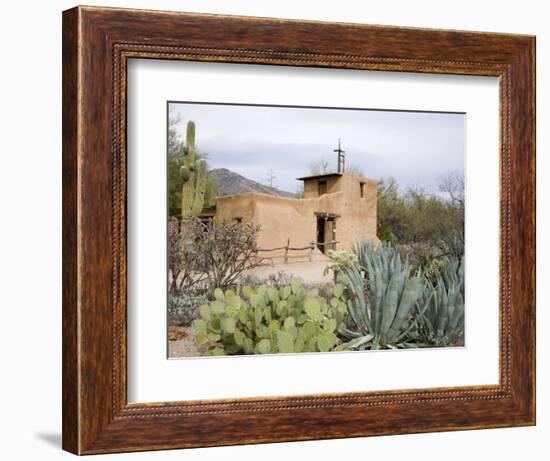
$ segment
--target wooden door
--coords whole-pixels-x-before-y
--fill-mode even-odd
[[[325,229],[324,233],[325,241],[325,254],[330,250],[336,250],[336,243],[332,243],[336,241],[336,228],[335,223],[336,225],[335,219],[325,219]]]

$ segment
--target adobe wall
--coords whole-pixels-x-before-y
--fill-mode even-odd
[[[290,238],[290,247],[306,247],[316,240],[317,220],[316,213],[323,212],[339,215],[336,222],[336,238],[339,243],[337,249],[351,250],[353,243],[362,240],[373,240],[378,243],[376,235],[376,222],[377,192],[376,181],[367,178],[346,175],[327,183],[328,190],[339,191],[312,198],[296,199],[257,193],[249,193],[217,198],[216,209],[216,222],[234,222],[235,218],[242,218],[242,222],[260,224],[261,230],[258,240],[259,247],[265,249],[285,246]],[[300,252],[292,250],[289,254],[289,260],[309,255],[309,251]],[[360,182],[365,182],[366,192],[364,199],[360,197]],[[284,251],[262,254],[278,257],[284,256]],[[314,253],[320,254],[316,249]]]
[[[304,183],[304,198],[318,198],[318,180],[305,180]],[[339,181],[342,177],[334,176],[329,176],[323,179],[327,182],[327,193],[333,193],[339,191]]]
[[[336,213],[341,206],[342,193],[326,194],[320,198],[312,199],[297,199],[281,197],[257,193],[249,193],[217,198],[216,209],[216,222],[234,222],[235,217],[242,217],[244,222],[250,222],[261,225],[261,230],[258,240],[258,246],[265,249],[285,246],[290,238],[290,247],[306,247],[316,240],[316,217],[315,212],[322,211]],[[310,250],[289,252],[289,261],[293,258],[302,258],[310,254]],[[278,258],[284,255],[284,251],[263,253]],[[320,254],[316,249],[313,254]]]
[[[376,235],[377,225],[377,181],[365,177],[348,175],[345,175],[340,178],[340,189],[343,195],[343,199],[341,211],[341,217],[337,222],[337,227],[336,231],[337,239],[343,243],[337,249],[342,249],[351,250],[354,243],[363,240],[372,240],[377,244],[380,242]],[[365,196],[361,199],[360,182],[365,183]]]
[[[376,243],[380,243],[376,235],[377,221],[377,182],[369,178],[355,175],[345,174],[341,176],[329,176],[325,178],[313,178],[305,181],[304,190],[306,197],[312,197],[323,198],[318,196],[319,187],[318,180],[327,180],[327,192],[339,191],[343,195],[336,212],[340,216],[336,223],[336,239],[340,242],[336,248],[350,250],[355,242],[363,240],[372,240]],[[361,197],[361,183],[365,183],[364,197]]]

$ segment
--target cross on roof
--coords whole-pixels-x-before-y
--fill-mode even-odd
[[[338,173],[344,173],[345,167],[345,151],[341,149],[341,141],[339,137],[338,139],[338,147],[339,148],[332,150],[338,154],[338,170],[337,168]]]

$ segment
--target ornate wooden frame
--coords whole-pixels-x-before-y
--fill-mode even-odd
[[[531,36],[418,29],[379,26],[86,7],[79,7],[63,12],[63,449],[83,454],[361,436],[528,425],[535,424],[535,38]],[[125,151],[126,63],[131,58],[207,61],[496,76],[500,79],[501,232],[500,289],[500,383],[495,386],[460,387],[401,391],[143,404],[126,403]]]

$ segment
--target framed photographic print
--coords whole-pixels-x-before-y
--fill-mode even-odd
[[[70,452],[84,454],[529,425],[535,424],[535,38],[528,36],[86,7],[77,7],[63,13],[63,447]]]

